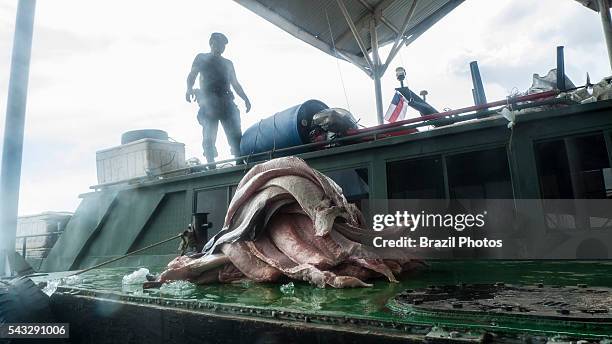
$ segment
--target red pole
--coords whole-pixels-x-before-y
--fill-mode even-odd
[[[559,94],[559,90],[552,90],[550,91],[542,92],[518,97],[510,98],[489,103],[467,107],[434,114],[422,116],[401,121],[360,129],[347,131],[349,135],[367,132],[382,129],[400,126],[413,123],[422,122],[438,119],[453,115],[474,111],[476,111],[492,107],[504,105],[510,103],[516,103],[537,100],[544,98],[547,98],[555,96]]]

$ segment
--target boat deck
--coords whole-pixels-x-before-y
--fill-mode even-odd
[[[140,340],[172,342],[172,338],[182,337],[181,344],[209,336],[217,336],[212,342],[238,342],[245,335],[265,340],[277,338],[298,342],[309,342],[343,338],[343,342],[409,341],[419,342],[436,338],[481,342],[493,338],[518,341],[525,336],[548,338],[561,336],[584,339],[601,339],[612,333],[612,315],[595,325],[585,322],[573,322],[570,327],[567,320],[546,321],[546,326],[541,326],[539,317],[499,323],[494,315],[476,322],[461,317],[452,319],[434,314],[428,318],[408,312],[393,312],[388,307],[389,300],[406,289],[424,288],[431,285],[452,285],[502,282],[515,285],[580,286],[599,287],[612,287],[611,261],[438,261],[417,275],[404,278],[401,283],[393,284],[379,279],[372,288],[346,289],[319,289],[304,283],[289,285],[246,283],[195,286],[186,283],[170,288],[144,290],[138,285],[128,286],[122,285],[122,277],[136,269],[116,268],[102,269],[84,274],[82,278],[65,280],[52,297],[52,304],[61,321],[71,322],[71,333],[86,342],[94,336],[125,336],[126,331],[138,325],[144,329],[130,334]],[[57,274],[34,277],[37,282],[49,281],[62,276]]]

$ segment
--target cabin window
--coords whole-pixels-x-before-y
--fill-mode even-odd
[[[513,192],[507,155],[505,147],[480,151],[476,151],[447,156],[446,160],[449,188],[449,195],[451,199],[504,199],[513,198]]]
[[[367,168],[363,167],[364,168],[353,168],[337,170],[325,172],[325,174],[337,183],[342,189],[344,195],[349,202],[354,204],[367,216],[366,202],[369,198],[369,174]]]
[[[569,137],[541,142],[535,144],[535,154],[537,163],[540,186],[541,196],[545,201],[543,205],[545,213],[546,226],[550,229],[577,230],[610,228],[609,208],[607,204],[597,203],[597,199],[612,199],[612,175],[605,140],[603,134],[592,134],[583,136]],[[577,254],[582,257],[585,250],[596,250],[587,244]],[[562,199],[589,199],[591,201],[569,202]]]
[[[542,199],[601,199],[612,198],[612,173],[604,136],[600,134],[572,137],[537,143],[535,148]]]
[[[444,180],[442,158],[439,156],[430,158],[406,160],[390,162],[387,165],[387,194],[389,199],[436,199],[445,198]]]
[[[207,221],[212,222],[212,227],[208,232],[208,238],[220,231],[223,225],[224,220],[228,207],[229,200],[228,199],[228,188],[226,187],[213,188],[215,189],[197,190],[195,192],[195,212],[200,213],[204,212],[209,213]]]

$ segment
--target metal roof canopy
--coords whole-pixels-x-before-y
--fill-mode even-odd
[[[599,0],[575,0],[577,1],[583,5],[597,12],[599,12],[599,3],[598,5]],[[605,7],[606,5],[609,7],[611,6],[608,4],[604,4]]]
[[[330,55],[347,61],[358,67],[374,80],[378,121],[380,125],[383,121],[381,86],[380,80],[391,62],[403,45],[407,45],[415,40],[443,17],[461,4],[465,0],[290,0],[234,0],[238,3],[299,39],[304,41]],[[378,47],[393,43],[388,58],[383,62],[378,51]]]

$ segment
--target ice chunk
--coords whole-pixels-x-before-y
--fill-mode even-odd
[[[122,285],[142,284],[143,283],[147,281],[146,276],[149,274],[149,270],[145,268],[141,268],[129,274],[124,276],[122,280]]]
[[[61,281],[61,284],[66,285],[76,285],[82,282],[82,277],[79,275],[74,275],[63,278]]]
[[[131,294],[138,295],[143,293],[143,288],[142,284],[122,284],[122,292]]]
[[[58,279],[56,280],[52,280],[48,281],[46,286],[42,289],[43,293],[44,293],[48,296],[50,296],[54,294],[58,287],[60,283],[60,280]]]
[[[294,283],[292,282],[290,282],[286,284],[280,286],[280,290],[283,294],[288,295],[293,295],[294,293]]]
[[[182,280],[178,280],[170,283],[163,284],[159,290],[161,294],[171,296],[185,297],[190,295],[196,290],[196,286],[192,283],[187,281]]]

